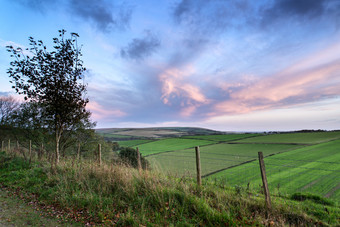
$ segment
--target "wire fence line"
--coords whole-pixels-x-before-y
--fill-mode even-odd
[[[37,143],[33,143],[31,140],[23,141],[7,139],[5,140],[1,140],[1,151],[8,152],[14,154],[21,154],[27,161],[28,159],[31,164],[31,160],[40,160],[44,159],[51,163],[55,162],[55,146],[51,145],[51,143],[43,143],[39,144]],[[84,151],[80,149],[80,143],[68,150],[67,156],[64,149],[63,151],[61,147],[59,151],[61,156],[65,159],[70,159],[72,160],[77,159],[81,159],[85,157],[88,159],[93,160],[101,164],[102,159],[101,156],[101,151],[102,149],[99,143],[91,141],[87,143],[92,145],[88,152],[81,152]]]
[[[267,163],[267,165],[275,166],[284,167],[291,168],[304,169],[313,170],[324,171],[335,172],[339,172],[340,174],[340,170],[331,170],[327,169],[315,168],[303,167],[299,166],[287,165],[282,165]],[[311,161],[310,163],[312,163]]]
[[[306,162],[317,163],[332,164],[340,164],[340,162],[333,162],[325,161],[309,160],[302,160],[294,159],[278,158],[271,158],[274,160],[280,160],[291,161]]]
[[[258,162],[258,157],[254,156],[234,155],[229,154],[205,153],[201,153],[201,157],[202,161],[206,164],[214,164],[217,162],[206,161],[209,160],[214,160],[224,162],[235,162],[238,164],[246,163],[244,164],[250,163],[246,161],[238,161],[238,159],[216,158],[210,157],[206,157],[203,155],[220,155],[225,157],[248,158],[252,159],[253,162],[255,158]],[[173,161],[180,162],[182,158],[191,158],[192,160],[196,159],[194,154],[190,155],[177,155],[175,151],[174,152],[168,153],[161,153],[152,157],[155,159],[164,159],[169,160],[169,156],[170,157],[177,159]],[[317,170],[335,172],[340,172],[340,170],[334,170],[319,168],[304,167],[302,166],[293,165],[289,163],[276,163],[274,164],[270,162],[267,162],[266,165],[277,166],[291,168],[297,168],[304,169]],[[313,163],[334,164],[340,164],[340,162],[326,162],[322,161],[302,160],[287,159],[281,158],[272,158],[272,156],[271,155],[271,160],[286,161],[296,162]]]
[[[299,158],[295,159],[290,157],[280,157],[281,153],[267,155],[264,160],[266,168],[269,187],[275,194],[299,192],[309,192],[331,198],[340,201],[339,185],[340,179],[340,169],[338,161],[318,160],[311,160],[311,156],[306,155],[306,161]],[[256,190],[261,190],[261,177],[259,165],[259,158],[255,155],[235,154],[226,152],[212,152],[200,151],[202,177],[207,181],[211,180],[221,182],[225,185],[252,188]],[[189,177],[194,177],[196,174],[196,162],[195,149],[190,150],[166,152],[150,156],[148,158],[152,165],[171,173],[179,175],[183,174]],[[14,140],[10,141],[2,141],[2,149],[8,149],[17,150],[17,152],[23,152],[27,157],[28,151],[28,142],[20,143]],[[40,147],[32,146],[31,151],[33,156],[39,156],[41,149],[50,160],[54,152],[48,152]]]
[[[336,161],[320,160],[313,160],[307,155],[305,161],[298,157],[295,159],[291,157],[280,157],[281,153],[266,155],[264,159],[266,169],[269,187],[275,194],[302,192],[300,193],[310,193],[334,199],[340,201],[339,185],[340,179],[340,162]],[[262,186],[259,164],[259,158],[254,155],[231,154],[226,152],[200,152],[202,175],[207,180],[220,181],[227,185],[235,187],[250,187],[260,190]],[[195,163],[195,155],[194,150],[187,151],[179,151],[169,152],[152,156],[149,160],[156,162],[167,171],[179,174],[184,172],[194,178],[196,172]]]

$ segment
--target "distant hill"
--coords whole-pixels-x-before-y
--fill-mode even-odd
[[[167,137],[178,137],[192,135],[204,135],[225,134],[222,132],[203,128],[189,127],[155,127],[151,128],[108,128],[96,129],[96,133],[101,135],[110,140],[126,140],[142,138],[151,138],[155,139]]]

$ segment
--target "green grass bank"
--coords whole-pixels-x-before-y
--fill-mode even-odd
[[[29,194],[34,194],[40,203],[52,205],[66,211],[70,215],[79,216],[78,221],[95,225],[109,226],[114,225],[125,226],[220,226],[271,225],[275,226],[290,225],[305,225],[335,226],[340,224],[339,215],[340,210],[338,206],[322,198],[309,195],[301,195],[296,197],[272,197],[273,207],[271,211],[266,209],[262,193],[235,187],[227,187],[221,182],[204,181],[202,186],[198,187],[191,178],[178,178],[166,175],[153,171],[144,171],[140,173],[134,169],[124,166],[105,163],[100,166],[89,160],[84,160],[80,162],[73,160],[63,160],[57,168],[52,169],[49,163],[43,160],[39,162],[33,161],[30,165],[27,160],[15,153],[0,152],[0,182],[4,186],[23,191]]]

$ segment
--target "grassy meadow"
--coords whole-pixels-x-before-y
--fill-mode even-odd
[[[335,141],[327,142],[305,147],[271,156],[265,158],[265,162],[268,182],[271,192],[275,194],[292,194],[297,192],[310,193],[333,199],[340,203],[340,139]],[[210,176],[211,179],[223,179],[231,185],[238,185],[246,187],[249,182],[252,187],[258,187],[261,183],[258,160],[234,168],[225,170]]]
[[[256,159],[258,155],[257,152],[262,151],[266,157],[267,156],[297,148],[302,146],[295,145],[279,144],[232,144],[221,143],[200,147],[201,166],[202,176],[207,175],[219,170],[232,167]],[[196,175],[196,166],[195,151],[194,147],[189,149],[181,150],[171,152],[161,153],[147,157],[148,160],[157,168],[167,172],[180,175],[184,174],[192,176]]]
[[[170,138],[168,139],[163,139],[148,143],[145,143],[138,145],[139,151],[145,156],[152,155],[165,152],[171,151],[180,150],[188,148],[192,148],[196,146],[203,146],[213,144],[217,142],[215,141],[203,140],[190,139],[174,138]]]
[[[138,147],[142,154],[151,163],[151,170],[140,172],[117,161],[117,153],[105,148],[102,154],[103,162],[100,167],[91,152],[84,154],[79,162],[73,157],[64,157],[58,167],[52,167],[46,156],[39,160],[35,156],[31,164],[21,152],[0,152],[0,185],[14,191],[22,190],[29,199],[33,195],[41,204],[64,214],[69,219],[86,225],[121,226],[179,226],[218,226],[222,225],[233,226],[271,225],[282,226],[286,225],[305,226],[311,225],[336,226],[340,224],[339,216],[340,210],[340,132],[320,132],[269,134],[251,134],[187,135],[195,131],[188,128],[183,131],[177,130],[181,133],[186,132],[185,136],[173,138],[169,137],[153,138],[139,137],[133,134],[119,137],[117,141],[121,147]],[[265,206],[258,160],[258,151],[263,152],[273,209],[268,211]],[[195,146],[200,146],[201,168],[203,180],[202,186],[198,187],[195,179],[196,169]],[[102,133],[112,134],[111,130]],[[153,133],[153,128],[149,133]]]
[[[338,217],[340,208],[327,200],[307,196],[305,201],[301,202],[291,198],[281,197],[272,197],[272,210],[266,208],[263,196],[260,192],[256,195],[237,188],[206,182],[199,188],[193,179],[172,177],[155,171],[144,171],[140,172],[128,167],[103,162],[101,166],[87,159],[75,163],[73,159],[62,159],[57,168],[51,168],[50,164],[43,159],[39,161],[33,159],[31,163],[17,153],[0,152],[0,178],[1,186],[16,193],[19,197],[29,202],[34,197],[39,203],[39,209],[50,212],[60,219],[60,224],[74,222],[80,223],[84,226],[236,226],[283,226],[287,225],[300,226],[316,225],[323,226],[340,224]]]
[[[181,137],[183,138],[196,139],[209,140],[221,142],[233,141],[242,139],[256,136],[263,135],[261,134],[256,134],[250,133],[248,134],[232,134],[214,135],[206,135],[188,136]]]
[[[135,140],[129,140],[123,141],[119,141],[119,145],[122,147],[134,147],[141,144],[152,142],[153,140],[137,139]]]
[[[33,195],[44,206],[64,214],[66,218],[86,225],[121,226],[218,226],[222,225],[233,226],[283,226],[287,225],[300,226],[316,225],[327,226],[336,226],[340,224],[339,216],[340,186],[340,132],[314,132],[316,133],[266,134],[188,135],[183,138],[170,138],[144,139],[132,135],[131,140],[117,141],[121,146],[134,147],[138,146],[143,156],[150,161],[152,170],[140,171],[104,158],[116,153],[105,149],[101,166],[91,156],[83,156],[80,161],[66,156],[56,168],[45,157],[39,160],[35,156],[31,163],[23,154],[16,152],[0,152],[0,182],[2,187],[15,192],[19,190],[24,193],[21,197],[30,199]],[[264,153],[267,175],[273,207],[270,211],[266,208],[261,187],[261,179],[257,157],[260,150]],[[198,187],[195,178],[195,146],[200,146],[201,166],[203,178],[202,186]]]
[[[340,131],[333,131],[329,132],[302,132],[292,133],[272,134],[268,135],[249,138],[242,139],[237,141],[239,143],[285,143],[310,144],[316,144],[325,142],[333,140],[340,139]]]
[[[143,155],[147,157],[154,169],[177,176],[183,176],[194,177],[196,173],[195,146],[200,146],[201,166],[202,177],[209,181],[221,181],[229,186],[248,187],[258,190],[261,184],[261,178],[258,161],[258,152],[262,151],[264,155],[270,189],[274,195],[284,194],[286,195],[298,192],[305,193],[310,193],[332,199],[340,203],[340,131],[324,132],[303,132],[272,134],[241,134],[207,135],[185,136],[181,138],[161,139],[150,142],[137,140],[135,144],[131,141],[131,147],[138,147]]]

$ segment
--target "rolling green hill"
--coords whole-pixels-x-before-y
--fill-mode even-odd
[[[276,194],[283,193],[291,194],[296,192],[311,193],[333,199],[340,202],[340,140],[327,142],[305,147],[290,151],[264,158],[266,168],[268,181],[271,192]],[[246,187],[249,182],[254,188],[261,184],[261,177],[257,160],[252,162],[219,172],[208,177],[212,179],[215,178],[223,179],[231,185],[238,185]]]
[[[117,128],[95,129],[98,134],[108,138],[115,138],[118,140],[123,136],[133,138],[158,138],[175,137],[179,137],[187,135],[202,135],[221,134],[221,132],[208,129],[201,128],[187,127],[160,127],[156,128]]]
[[[273,134],[268,135],[260,134],[205,135],[193,136],[186,136],[179,139],[163,139],[156,141],[139,145],[141,151],[152,164],[153,167],[159,170],[177,175],[195,176],[196,170],[195,152],[194,147],[200,145],[201,163],[202,175],[208,179],[216,179],[224,181],[229,185],[238,185],[246,188],[249,182],[250,187],[258,187],[261,183],[261,179],[257,157],[259,151],[263,151],[268,171],[268,180],[272,191],[276,194],[281,193],[307,192],[333,199],[340,202],[340,176],[339,168],[340,166],[340,131],[333,132],[304,132]]]

